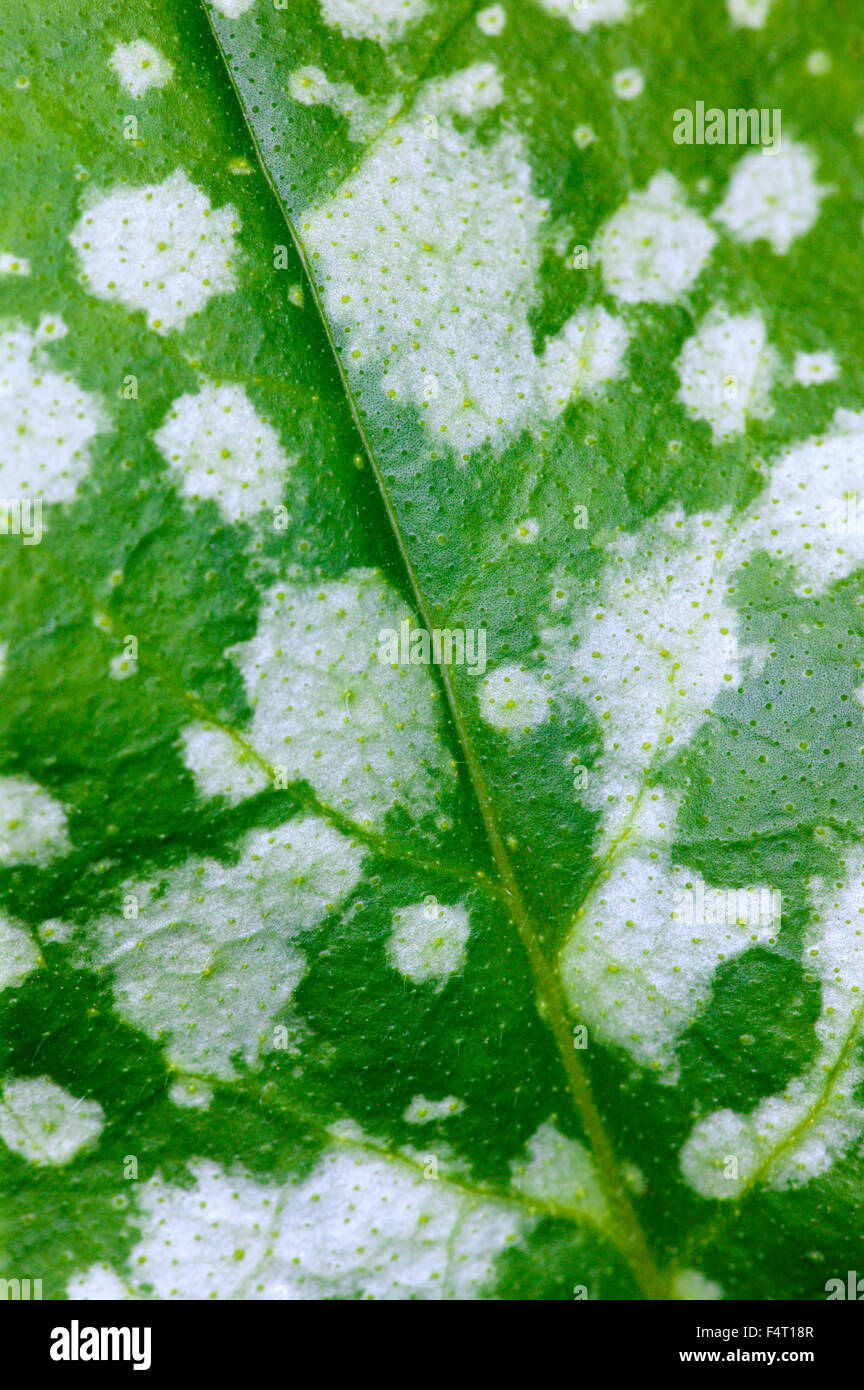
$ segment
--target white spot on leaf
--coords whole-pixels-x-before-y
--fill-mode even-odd
[[[630,334],[621,322],[601,307],[579,311],[567,321],[559,335],[548,342],[543,355],[540,387],[550,404],[548,411],[550,418],[556,416],[571,398],[587,391],[597,396],[602,385],[620,376]]]
[[[764,27],[774,0],[727,0],[727,6],[732,23],[734,27],[744,27],[752,29],[759,29]]]
[[[41,497],[50,502],[72,501],[90,465],[89,446],[96,435],[110,427],[99,397],[78,387],[71,375],[55,370],[45,345],[65,336],[68,330],[60,317],[43,316],[36,331],[20,325],[0,331],[0,488],[4,497]]]
[[[504,95],[494,65],[483,63],[423,86],[412,113],[386,129],[359,168],[326,202],[302,215],[301,225],[330,319],[339,326],[345,366],[360,385],[371,375],[381,391],[399,403],[414,406],[436,442],[464,452],[487,442],[499,445],[526,426],[556,417],[568,403],[571,390],[595,386],[619,371],[623,329],[601,310],[590,321],[583,310],[537,358],[528,317],[537,297],[542,248],[540,235],[549,204],[534,194],[523,139],[510,129],[481,145],[454,123],[454,116],[474,117],[500,104]]]
[[[675,1298],[684,1301],[714,1301],[723,1299],[724,1295],[720,1284],[710,1280],[698,1271],[690,1269],[680,1271],[675,1277],[672,1286],[672,1292]]]
[[[214,499],[226,521],[234,522],[253,518],[263,510],[270,511],[284,499],[287,472],[291,464],[272,425],[259,417],[243,388],[235,384],[218,386],[203,380],[198,391],[177,398],[153,440],[173,471],[178,474],[181,494],[195,500]]]
[[[681,383],[679,395],[691,416],[707,421],[711,427],[714,443],[722,441],[746,429],[748,417],[767,418],[772,412],[768,398],[779,363],[778,353],[768,344],[764,321],[758,311],[747,315],[730,315],[720,308],[708,314],[684,345],[676,366]]]
[[[602,1227],[608,1216],[607,1204],[590,1153],[582,1143],[565,1136],[550,1122],[544,1122],[528,1142],[525,1159],[511,1163],[512,1182],[515,1189],[530,1198],[578,1212]]]
[[[623,842],[581,907],[560,956],[560,969],[567,997],[578,1017],[586,1022],[600,1041],[623,1048],[641,1065],[651,1068],[665,1084],[675,1082],[679,1071],[675,1048],[678,1037],[697,1016],[710,998],[712,978],[721,962],[776,939],[779,923],[692,923],[682,910],[683,898],[696,876],[692,871],[671,864],[662,832],[673,827],[677,805],[656,792],[646,817],[633,819]],[[653,818],[664,820],[659,839]]]
[[[725,196],[713,215],[734,237],[745,243],[766,239],[776,255],[786,255],[795,239],[809,232],[817,220],[822,199],[833,191],[832,186],[818,184],[816,177],[816,157],[806,145],[796,142],[786,142],[770,155],[756,149],[743,157],[733,170]]]
[[[109,64],[117,75],[123,88],[136,99],[142,97],[151,87],[162,88],[170,81],[174,71],[173,64],[156,48],[148,42],[140,39],[126,44],[118,44],[113,51]]]
[[[416,985],[435,981],[440,989],[448,977],[463,967],[470,928],[468,911],[461,905],[449,906],[419,902],[394,910],[392,931],[387,946],[387,954],[391,965]]]
[[[544,633],[552,682],[546,684],[550,694],[563,687],[587,704],[603,733],[603,749],[588,787],[610,836],[615,837],[629,820],[647,768],[655,759],[685,748],[728,678],[737,683],[743,670],[740,659],[732,654],[724,635],[737,629],[736,613],[725,602],[726,573],[717,553],[724,553],[731,539],[727,514],[686,516],[676,509],[646,522],[637,532],[618,535],[608,545],[609,563],[574,606],[575,623],[555,626]]]
[[[403,1116],[404,1120],[409,1123],[423,1125],[447,1119],[464,1111],[466,1103],[453,1096],[448,1096],[439,1101],[430,1100],[421,1094],[413,1097]]]
[[[3,1080],[0,1098],[0,1137],[13,1152],[39,1166],[62,1165],[72,1160],[79,1152],[95,1143],[103,1129],[105,1117],[102,1108],[96,1101],[76,1097],[44,1076],[36,1078],[14,1078]]]
[[[42,964],[41,952],[25,927],[14,923],[4,914],[0,914],[0,991],[21,984],[28,975]]]
[[[214,7],[226,18],[231,19],[240,17],[250,10],[256,0],[213,0]]]
[[[120,681],[128,679],[136,675],[138,671],[138,664],[137,660],[121,652],[111,657],[109,661],[109,678]]]
[[[385,48],[402,39],[407,29],[418,21],[428,10],[428,0],[321,0],[321,8],[324,21],[330,28],[338,28],[345,38],[374,40]]]
[[[833,353],[829,351],[821,352],[817,351],[812,353],[802,352],[797,353],[794,360],[793,371],[795,381],[804,386],[819,384],[833,380],[838,376],[840,369]]]
[[[6,252],[0,254],[0,275],[28,276],[31,271],[30,261],[26,258]]]
[[[626,303],[656,302],[673,303],[694,284],[717,240],[716,234],[699,215],[686,207],[680,187],[672,175],[664,172],[656,174],[644,191],[633,193],[599,233],[595,250],[601,262],[604,282],[608,291]]]
[[[609,25],[629,20],[631,16],[631,0],[538,0],[539,4],[548,14],[565,19],[577,33],[586,33],[597,24]]]
[[[173,1083],[169,1090],[169,1099],[176,1105],[182,1108],[201,1109],[208,1109],[214,1094],[212,1087],[196,1079],[182,1079]]]
[[[144,310],[149,326],[162,334],[174,329],[182,329],[189,317],[203,309],[212,296],[232,292],[236,286],[234,263],[236,255],[235,237],[240,229],[240,221],[232,205],[214,210],[209,199],[179,168],[161,183],[132,188],[118,187],[109,193],[91,196],[69,238],[81,265],[81,283],[97,297],[121,304],[131,310]]]
[[[512,663],[499,668],[480,681],[478,687],[478,699],[481,717],[494,727],[502,731],[520,733],[543,724],[550,714],[549,693],[535,674]]]
[[[331,83],[321,68],[307,66],[291,72],[288,88],[291,99],[303,105],[329,105],[348,121],[348,139],[361,142],[375,135],[386,122],[395,116],[401,105],[401,98],[397,95],[381,101],[362,97],[350,83]]]
[[[141,1186],[137,1220],[144,1234],[128,1257],[136,1285],[159,1299],[344,1300],[475,1299],[493,1278],[495,1257],[530,1229],[531,1223],[503,1203],[479,1199],[423,1177],[406,1164],[363,1153],[349,1153],[339,1146],[325,1153],[308,1176],[281,1186],[262,1183],[240,1172],[228,1175],[210,1159],[189,1164],[196,1182],[192,1188],[168,1184],[158,1176]]]
[[[193,775],[197,789],[205,797],[223,796],[232,803],[236,803],[267,788],[272,782],[266,771],[227,731],[211,725],[195,723],[181,730],[184,763]]]
[[[394,670],[378,661],[378,632],[383,628],[399,632],[401,619],[409,617],[398,596],[374,570],[356,570],[320,586],[287,583],[275,585],[264,598],[255,637],[233,649],[253,712],[249,742],[273,766],[286,768],[289,779],[307,779],[322,800],[354,818],[381,826],[389,810],[402,805],[416,820],[435,809],[441,790],[453,784],[453,769],[439,733],[438,692],[426,666],[408,665]]]
[[[503,6],[499,4],[495,4],[478,12],[475,19],[478,28],[487,35],[495,37],[501,34],[505,28],[507,16]]]
[[[645,84],[642,72],[636,68],[626,68],[613,74],[612,85],[614,95],[620,99],[627,100],[634,100],[643,93]]]
[[[811,1066],[778,1094],[762,1100],[750,1114],[740,1114],[730,1109],[718,1110],[697,1122],[681,1153],[681,1170],[686,1180],[704,1197],[734,1199],[757,1179],[778,1190],[803,1185],[826,1172],[864,1134],[864,1107],[857,1099],[864,1077],[857,1038],[864,992],[864,854],[859,850],[847,860],[845,880],[833,885],[816,884],[814,915],[804,937],[804,959],[808,970],[819,975],[823,1010],[814,1027],[820,1050]]]
[[[832,583],[851,574],[864,563],[864,527],[845,525],[845,495],[856,497],[864,471],[864,414],[838,408],[828,433],[788,447],[774,464],[767,485],[738,524],[739,534],[738,551],[743,554],[762,548],[775,559],[787,559],[797,570],[796,593],[823,593]]]
[[[254,1065],[265,1048],[272,1020],[287,1003],[306,971],[305,957],[293,942],[300,932],[311,929],[350,895],[360,878],[364,852],[322,820],[307,815],[276,828],[250,831],[243,840],[237,864],[227,864],[211,859],[192,859],[152,881],[128,880],[123,886],[123,904],[135,904],[133,915],[107,914],[84,928],[73,942],[80,966],[108,970],[119,1014],[163,1044],[169,1060],[180,1069],[229,1078],[233,1077],[232,1054],[239,1053],[248,1066]]]
[[[27,864],[43,865],[59,855],[65,854],[70,848],[66,826],[66,814],[60,803],[29,777],[0,777],[0,865]]]

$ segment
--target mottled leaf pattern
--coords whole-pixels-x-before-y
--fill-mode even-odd
[[[864,27],[825,0],[573,0],[211,0],[34,6],[8,0],[0,24],[7,195],[0,213],[0,755],[0,1246],[6,1279],[40,1278],[52,1299],[817,1299],[856,1262],[864,1132],[864,821],[861,811],[864,627],[864,383],[860,303]]]

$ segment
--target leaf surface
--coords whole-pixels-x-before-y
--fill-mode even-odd
[[[860,324],[860,24],[822,4],[678,5],[530,0],[485,6],[440,0],[221,0],[211,6],[54,7],[37,21],[13,0],[0,30],[10,189],[0,235],[0,472],[4,495],[0,815],[3,1245],[8,1278],[43,1278],[46,1296],[133,1298],[817,1298],[854,1263],[863,1129],[861,759],[862,537],[856,492],[864,461]],[[775,149],[674,138],[699,103],[719,114],[773,112]]]

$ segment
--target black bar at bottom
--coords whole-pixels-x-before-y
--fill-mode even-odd
[[[404,1336],[420,1338],[415,1349],[427,1348],[429,1372],[433,1372],[437,1350],[455,1370],[445,1338],[456,1332],[488,1374],[501,1357],[536,1331],[535,1317],[553,1319],[543,1330],[565,1340],[551,1344],[572,1351],[574,1371],[589,1357],[599,1357],[606,1373],[682,1368],[685,1375],[712,1366],[728,1369],[757,1367],[766,1372],[797,1367],[824,1375],[856,1363],[862,1332],[862,1313],[839,1302],[713,1303],[574,1302],[546,1310],[492,1302],[461,1305],[462,1312],[401,1311],[393,1306],[366,1311],[361,1322],[345,1304],[265,1302],[7,1302],[0,1304],[0,1324],[7,1353],[13,1346],[22,1372],[36,1371],[50,1383],[101,1374],[161,1377],[166,1373],[211,1372],[219,1377],[285,1375],[300,1353],[305,1364],[317,1355],[331,1379],[341,1354],[352,1375],[365,1366],[398,1365],[405,1353]],[[393,1334],[401,1350],[394,1364],[384,1337]],[[351,1336],[334,1341],[333,1332],[345,1333],[347,1316]]]

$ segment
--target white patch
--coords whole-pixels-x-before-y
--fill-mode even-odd
[[[738,645],[736,615],[724,599],[734,572],[760,548],[796,567],[797,593],[820,593],[864,563],[864,528],[841,532],[837,523],[864,467],[864,413],[837,410],[832,433],[788,448],[774,465],[766,489],[740,517],[726,511],[689,517],[672,510],[609,543],[609,564],[594,582],[595,603],[577,595],[575,625],[560,621],[542,632],[551,696],[577,695],[594,713],[604,742],[584,795],[603,816],[595,860],[605,859],[602,876],[585,900],[562,950],[561,969],[567,998],[602,1040],[617,1044],[669,1082],[676,1077],[675,1040],[705,1004],[717,963],[757,944],[770,944],[778,926],[773,920],[753,926],[688,927],[680,896],[693,876],[669,858],[678,803],[667,792],[645,792],[649,773],[689,743],[726,684],[734,687],[766,659],[763,650]],[[711,1119],[710,1143],[727,1123],[743,1135],[736,1153],[757,1152],[758,1134],[746,1150],[747,1125],[729,1111]],[[777,1099],[769,1103],[769,1123],[782,1128],[786,1109],[806,1104],[806,1087],[798,1096],[794,1082],[777,1117]],[[557,616],[571,599],[565,588],[549,604]],[[697,1161],[702,1137],[696,1131],[691,1145]]]
[[[534,673],[525,670],[514,663],[499,668],[479,682],[478,699],[481,717],[495,728],[508,733],[519,733],[541,726],[550,715],[550,693]]]
[[[517,544],[528,545],[535,544],[540,534],[540,522],[535,518],[528,517],[517,524],[512,533],[512,538]]]
[[[136,675],[139,669],[137,660],[121,652],[111,657],[109,661],[109,677],[116,680],[124,680]]]
[[[47,919],[38,925],[37,929],[40,940],[46,943],[65,944],[72,939],[75,929],[73,925],[60,919]]]
[[[226,18],[233,19],[238,18],[247,12],[255,2],[255,0],[213,0],[214,7]]]
[[[724,1296],[722,1287],[719,1283],[710,1280],[698,1271],[690,1269],[685,1269],[676,1274],[672,1283],[672,1293],[676,1299],[684,1301],[711,1301],[722,1300]]]
[[[752,29],[760,29],[764,27],[774,0],[727,0],[727,6],[732,23],[734,27],[744,27]]]
[[[148,42],[140,39],[126,44],[117,44],[108,63],[117,75],[121,85],[133,98],[140,99],[151,87],[162,88],[170,81],[174,70],[173,64],[156,48]]]
[[[749,418],[766,418],[773,412],[768,398],[779,363],[778,353],[768,344],[764,321],[758,311],[747,315],[730,315],[719,308],[708,313],[684,346],[675,366],[682,384],[678,394],[691,416],[707,421],[711,427],[714,443],[719,442],[745,430]]]
[[[746,243],[765,239],[777,255],[786,254],[795,239],[809,232],[818,218],[822,199],[834,190],[831,186],[819,184],[816,179],[816,157],[806,145],[798,142],[786,142],[768,157],[762,150],[751,151],[740,160],[733,170],[725,197],[712,216],[738,240]]]
[[[0,274],[22,276],[28,276],[31,272],[30,262],[27,258],[4,252],[0,254]]]
[[[194,778],[197,790],[204,797],[222,796],[234,804],[271,786],[271,780],[258,762],[225,730],[202,723],[195,723],[182,729],[183,762]]]
[[[470,933],[469,913],[463,905],[448,906],[435,903],[419,902],[394,910],[392,914],[393,926],[387,946],[387,956],[391,965],[416,985],[435,981],[439,990],[450,976],[461,969],[465,960],[465,950]]]
[[[678,803],[665,792],[645,790],[649,770],[687,746],[726,684],[737,685],[758,653],[736,649],[737,615],[724,601],[730,563],[725,554],[735,538],[727,514],[686,516],[675,510],[649,520],[637,532],[618,535],[608,545],[609,563],[593,582],[594,598],[580,594],[574,603],[575,624],[560,623],[542,633],[553,694],[578,696],[594,714],[604,742],[587,784],[587,802],[603,814],[597,860],[606,855],[603,873],[582,905],[561,952],[562,981],[569,1001],[601,1040],[621,1047],[669,1083],[677,1076],[676,1039],[705,1003],[718,962],[774,937],[776,923],[757,929],[687,926],[678,896],[694,876],[669,860]]]
[[[74,1301],[127,1301],[132,1297],[126,1286],[115,1271],[105,1264],[94,1264],[86,1271],[72,1277],[67,1286],[67,1298]]]
[[[290,74],[288,90],[291,99],[303,105],[328,105],[348,121],[348,138],[355,142],[363,142],[376,134],[384,124],[398,113],[402,100],[398,95],[379,102],[362,97],[350,83],[331,83],[322,69],[314,66],[308,66],[296,70]]]
[[[570,0],[538,0],[539,5],[548,13],[566,20],[577,33],[586,33],[597,24],[610,25],[631,19],[631,0]]]
[[[593,582],[595,602],[581,592],[575,596],[575,623],[560,620],[572,596],[560,586],[549,605],[557,621],[541,633],[551,697],[579,697],[594,714],[603,745],[584,794],[603,819],[594,858],[603,869],[575,919],[561,953],[562,980],[569,1001],[601,1040],[619,1045],[666,1082],[676,1079],[676,1039],[705,1005],[717,964],[755,945],[770,945],[778,928],[773,917],[740,927],[728,922],[708,928],[688,925],[682,896],[694,875],[670,859],[678,801],[667,792],[646,790],[652,771],[688,745],[727,684],[733,688],[765,662],[765,651],[738,643],[736,614],[725,598],[736,570],[759,548],[794,565],[799,594],[820,593],[864,563],[864,533],[840,534],[835,523],[864,466],[864,412],[836,411],[832,433],[789,448],[774,465],[766,488],[743,515],[666,513],[608,543],[609,563]],[[691,1143],[698,1167],[700,1144],[711,1146],[725,1124],[744,1135],[736,1152],[746,1158],[747,1123],[721,1111],[704,1142],[697,1130]],[[783,1107],[806,1104],[805,1090],[798,1096],[793,1084]],[[774,1099],[769,1122],[782,1126]],[[835,1135],[825,1146],[839,1148],[843,1136]]]
[[[596,141],[597,137],[592,127],[584,124],[574,128],[573,133],[573,139],[580,151]]]
[[[830,381],[836,378],[839,374],[840,369],[833,353],[829,351],[808,353],[804,352],[797,352],[794,361],[793,372],[796,382],[804,386],[809,386]]]
[[[303,214],[301,226],[330,321],[338,326],[343,357],[350,374],[365,388],[371,376],[393,401],[415,407],[435,442],[465,453],[487,441],[498,446],[527,426],[553,418],[565,408],[571,392],[552,389],[557,361],[553,343],[542,359],[535,354],[529,318],[537,298],[542,249],[541,230],[548,214],[548,201],[534,195],[526,147],[518,132],[509,128],[482,145],[454,124],[454,115],[469,118],[502,103],[503,91],[494,65],[481,62],[461,72],[424,84],[411,113],[386,129],[358,168],[325,203]],[[620,362],[618,340],[601,310],[588,324],[584,310],[561,330],[562,357],[575,367],[573,387],[598,385]],[[573,339],[599,339],[583,367]]]
[[[90,466],[89,447],[94,436],[110,427],[99,397],[81,389],[69,374],[55,371],[45,345],[64,336],[68,331],[61,318],[42,316],[36,331],[20,325],[0,330],[0,490],[4,497],[42,497],[48,502],[71,502]]]
[[[586,392],[598,396],[603,384],[622,375],[623,363],[630,335],[624,324],[601,307],[579,311],[567,322],[559,335],[548,342],[543,355],[542,390],[546,391],[550,406],[548,413],[550,418],[558,415],[571,399]]]
[[[179,475],[179,491],[191,500],[214,499],[224,518],[230,522],[252,519],[263,511],[270,511],[285,499],[286,475],[291,464],[273,427],[258,415],[243,388],[235,384],[217,386],[203,379],[197,392],[178,397],[153,440],[173,471]]]
[[[309,1175],[281,1187],[262,1183],[242,1173],[228,1174],[209,1159],[189,1164],[196,1181],[193,1188],[168,1185],[158,1176],[138,1189],[138,1223],[145,1234],[128,1258],[138,1289],[151,1288],[156,1299],[338,1300],[476,1299],[494,1278],[495,1257],[528,1232],[532,1223],[502,1203],[476,1198],[413,1172],[406,1164],[363,1153],[353,1154],[338,1145],[324,1155]]]
[[[776,938],[779,923],[719,925],[689,925],[682,908],[688,883],[694,883],[695,873],[670,864],[668,846],[656,834],[656,827],[636,818],[600,880],[583,903],[561,953],[560,969],[569,1004],[601,1042],[624,1048],[634,1060],[658,1073],[658,1079],[667,1084],[676,1081],[679,1069],[675,1048],[678,1037],[697,1016],[710,998],[712,980],[720,963]],[[667,829],[671,830],[677,809],[675,803],[654,792]]]
[[[663,172],[655,175],[645,190],[631,194],[626,203],[614,213],[597,238],[595,253],[601,263],[604,282],[608,291],[626,303],[673,303],[695,283],[717,240],[716,234],[701,217],[686,206],[679,184],[671,174]]]
[[[428,10],[428,0],[321,0],[322,16],[326,25],[339,29],[345,38],[373,40],[386,47],[402,39],[407,29],[418,21]]]
[[[511,1163],[512,1185],[526,1197],[581,1214],[602,1228],[608,1217],[608,1208],[591,1155],[583,1144],[560,1133],[552,1122],[544,1122],[528,1142],[526,1159]]]
[[[287,583],[275,585],[264,598],[255,637],[230,651],[239,664],[253,715],[248,741],[271,766],[286,768],[289,779],[307,780],[324,802],[363,822],[382,826],[390,809],[401,805],[417,820],[437,807],[439,794],[454,783],[454,769],[439,735],[439,694],[427,668],[412,664],[393,669],[378,660],[378,634],[384,628],[398,632],[401,620],[410,616],[397,594],[374,570],[356,570],[319,586]]]
[[[21,984],[28,975],[43,963],[41,953],[26,928],[15,924],[4,914],[0,913],[0,991]]]
[[[823,50],[814,50],[807,57],[805,66],[807,71],[810,75],[822,76],[830,72],[832,67],[832,59],[830,54]]]
[[[635,1165],[626,1163],[621,1166],[622,1175],[628,1187],[638,1196],[644,1195],[647,1189],[647,1185],[643,1172]]]
[[[66,826],[66,814],[61,804],[29,777],[0,776],[0,864],[8,865],[19,864],[45,865],[59,855],[65,854],[70,848]]]
[[[550,695],[562,689],[584,701],[603,733],[603,750],[588,784],[593,805],[603,810],[605,831],[614,839],[629,822],[649,764],[685,748],[726,683],[738,683],[744,670],[727,637],[737,630],[737,615],[725,602],[726,570],[719,557],[729,545],[728,513],[686,516],[676,508],[647,521],[637,532],[618,534],[607,546],[609,563],[592,583],[593,594],[579,597],[574,606],[576,622],[561,624],[543,633],[551,681],[546,683]]]
[[[11,1151],[39,1166],[62,1165],[70,1161],[80,1152],[96,1142],[104,1126],[105,1116],[101,1107],[96,1101],[75,1097],[45,1076],[37,1078],[12,1078],[3,1081],[0,1097],[0,1137]]]
[[[787,448],[773,466],[767,485],[738,523],[739,534],[738,552],[742,555],[761,548],[774,558],[788,560],[797,570],[796,592],[801,595],[824,592],[833,582],[846,577],[864,564],[864,526],[847,524],[847,493],[857,500],[858,513],[864,504],[857,496],[864,470],[864,413],[837,409],[830,432]]]
[[[145,312],[148,326],[161,333],[183,328],[188,318],[202,310],[213,295],[232,292],[236,287],[234,264],[236,254],[235,237],[242,225],[232,205],[214,210],[209,199],[179,168],[161,183],[129,188],[121,185],[109,193],[91,196],[69,238],[81,264],[80,281],[94,296]]]
[[[495,4],[478,12],[475,18],[476,26],[485,34],[491,36],[499,36],[503,31],[506,24],[506,13],[502,5]]]
[[[643,73],[638,68],[627,68],[614,73],[612,79],[613,94],[620,99],[627,100],[633,100],[642,94],[645,85]]]
[[[412,1100],[404,1112],[403,1119],[409,1123],[423,1125],[447,1119],[464,1111],[466,1103],[453,1096],[444,1097],[441,1101],[433,1101],[418,1093]]]
[[[207,1109],[211,1103],[214,1093],[212,1087],[196,1079],[183,1079],[173,1083],[169,1090],[169,1100],[180,1108]]]
[[[273,829],[256,829],[245,835],[236,864],[194,858],[151,881],[125,881],[121,895],[122,907],[137,908],[137,915],[107,914],[87,926],[74,941],[81,967],[109,970],[118,1012],[135,1026],[162,1043],[169,1060],[180,1069],[233,1078],[232,1054],[239,1053],[251,1067],[266,1048],[272,1020],[284,1007],[307,970],[304,955],[293,942],[297,935],[318,925],[330,911],[349,896],[359,880],[364,852],[319,818],[305,816]]]
[[[821,979],[822,1012],[814,1027],[820,1049],[813,1063],[780,1094],[762,1100],[750,1114],[739,1114],[729,1109],[718,1111],[697,1122],[681,1153],[681,1170],[686,1180],[704,1197],[735,1198],[757,1178],[776,1190],[804,1185],[829,1170],[833,1163],[859,1141],[864,1128],[864,1107],[854,1098],[864,1081],[858,1036],[864,993],[864,852],[858,850],[848,861],[845,880],[835,885],[816,884],[813,918],[805,934],[803,957],[806,968]]]

